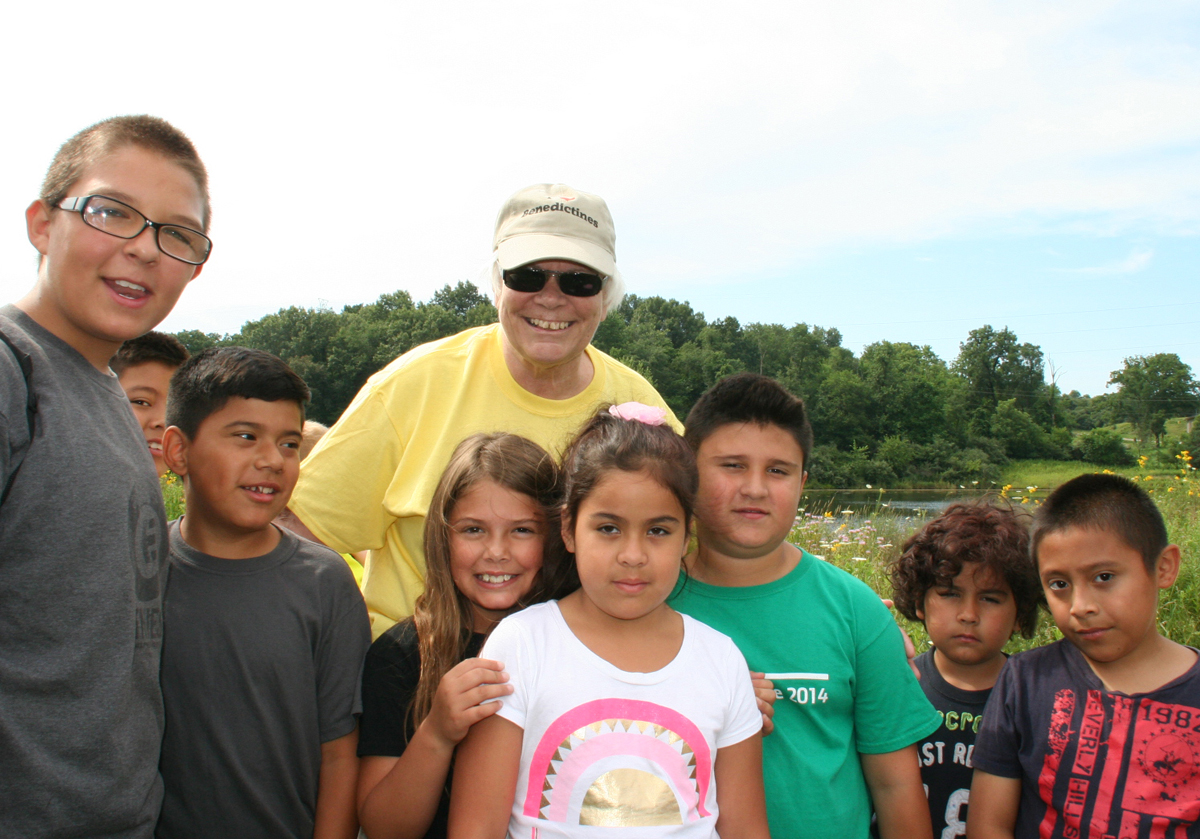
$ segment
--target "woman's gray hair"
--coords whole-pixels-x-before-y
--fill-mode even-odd
[[[625,284],[618,268],[613,274],[605,279],[601,293],[604,311],[606,317],[620,305],[625,295]],[[493,303],[497,302],[503,286],[502,273],[497,261],[493,259],[490,264],[488,271],[490,278]]]

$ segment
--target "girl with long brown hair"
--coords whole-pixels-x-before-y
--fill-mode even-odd
[[[501,663],[477,657],[485,637],[501,618],[528,605],[565,594],[578,585],[572,564],[566,561],[559,524],[559,471],[553,460],[539,445],[512,434],[476,434],[463,441],[456,449],[436,489],[425,525],[426,584],[412,617],[391,628],[372,645],[363,669],[363,714],[360,721],[358,807],[360,822],[372,839],[391,837],[445,837],[449,792],[448,778],[454,749],[474,723],[498,710],[500,702],[485,702],[512,693]]]

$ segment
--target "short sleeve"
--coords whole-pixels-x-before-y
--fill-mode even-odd
[[[728,716],[726,724],[716,738],[716,748],[722,748],[740,743],[760,731],[762,727],[762,714],[758,708],[748,667],[743,656],[732,641],[727,639],[729,650],[728,654],[727,677],[729,683]]]
[[[397,757],[402,755],[413,732],[409,719],[409,711],[419,683],[420,662],[415,629],[410,620],[397,625],[379,637],[368,650],[362,673],[362,706],[358,750],[359,756],[382,755]]]
[[[1020,761],[1020,751],[1021,745],[1017,723],[1019,692],[1018,666],[1014,667],[1016,659],[1011,659],[1002,670],[985,707],[982,724],[977,735],[972,757],[973,766],[995,776],[1021,779],[1024,774]]]
[[[488,637],[480,653],[480,657],[501,662],[509,675],[513,693],[495,701],[503,702],[497,715],[524,729],[529,706],[529,698],[533,694],[532,681],[537,660],[536,653],[531,647],[528,634],[523,624],[514,619],[520,616],[510,616],[499,623]]]
[[[0,341],[0,490],[6,485],[12,471],[30,442],[27,412],[27,384],[18,361],[9,347]]]
[[[321,635],[316,653],[317,695],[319,738],[323,744],[353,732],[361,707],[361,676],[364,660],[371,643],[370,627],[365,604],[348,566],[339,556],[330,552],[331,562],[327,570],[331,619]]]
[[[891,615],[872,592],[871,599],[855,605],[863,611],[857,622],[858,629],[866,637],[857,650],[855,666],[854,718],[856,751],[866,754],[882,754],[908,747],[937,729],[941,723],[940,715],[927,699],[908,663],[900,630]]]
[[[300,477],[289,504],[292,510],[323,542],[339,551],[377,550],[384,545],[385,535],[396,519],[385,509],[384,503],[390,485],[399,467],[406,441],[395,426],[379,388],[369,383],[302,464]]]

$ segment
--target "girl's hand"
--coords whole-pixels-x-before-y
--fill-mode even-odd
[[[765,678],[765,674],[761,672],[751,671],[751,676],[758,707],[762,715],[763,721],[762,735],[765,736],[773,732],[774,726],[773,722],[774,706],[777,695],[772,681]]]
[[[430,732],[447,748],[451,750],[462,741],[473,724],[495,713],[501,706],[501,702],[487,702],[512,693],[512,686],[507,684],[509,678],[501,662],[479,658],[470,658],[461,662],[445,674],[441,680],[429,715],[422,723],[422,727],[429,726]]]

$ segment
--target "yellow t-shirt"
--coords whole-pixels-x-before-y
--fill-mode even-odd
[[[414,348],[371,377],[345,412],[305,460],[289,506],[319,539],[340,552],[370,551],[362,584],[375,638],[412,612],[424,581],[423,530],[425,517],[437,484],[454,448],[466,437],[476,432],[509,432],[527,437],[558,457],[579,427],[601,404],[637,401],[667,408],[661,397],[641,375],[589,345],[586,350],[594,368],[593,380],[583,392],[566,400],[545,399],[527,392],[513,378],[504,362],[498,323],[472,329]]]

